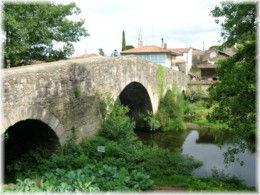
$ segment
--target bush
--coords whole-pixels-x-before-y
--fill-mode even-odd
[[[153,131],[156,130],[161,126],[159,121],[158,121],[156,117],[152,112],[148,112],[144,117],[144,119],[147,123],[149,127],[149,130]]]
[[[171,130],[175,130],[177,131],[185,129],[185,126],[183,121],[184,115],[184,111],[185,105],[184,100],[181,94],[179,93],[174,88],[172,89],[167,91],[165,95],[160,101],[158,111],[156,115],[156,116],[162,127],[162,129],[166,131]]]
[[[79,191],[83,192],[104,191],[137,191],[149,189],[153,183],[149,176],[149,175],[143,173],[135,170],[130,172],[124,167],[120,168],[115,167],[104,164],[98,164],[94,165],[88,165],[81,169],[69,171],[62,169],[57,169],[51,172],[44,173],[40,178],[34,179],[30,179],[18,180],[17,185],[10,191],[29,192],[27,191],[34,192],[46,191],[55,192],[75,192]]]
[[[172,119],[168,119],[166,122],[164,127],[163,130],[168,131],[172,130],[177,131],[179,131],[185,129],[185,125],[182,118],[180,117],[179,117]]]
[[[135,139],[134,129],[135,125],[135,124],[127,115],[129,109],[120,104],[117,100],[116,102],[112,104],[108,104],[109,106],[106,113],[105,114],[104,123],[103,121],[101,132],[100,130],[100,135],[111,140],[122,140],[126,139],[131,140]]]

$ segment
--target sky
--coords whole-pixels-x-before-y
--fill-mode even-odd
[[[85,0],[53,0],[53,2],[62,3],[74,2],[81,10],[80,14],[70,18],[77,20],[81,18],[85,21],[84,26],[90,35],[86,37],[82,37],[79,42],[74,43],[75,52],[73,56],[80,55],[86,53],[98,53],[98,49],[102,48],[106,55],[110,55],[116,49],[121,52],[122,31],[125,31],[126,44],[138,47],[138,34],[141,33],[144,45],[161,45],[161,38],[164,38],[168,48],[190,47],[194,47],[199,49],[203,49],[203,41],[205,50],[213,45],[221,44],[221,39],[220,34],[221,30],[221,26],[215,23],[214,18],[210,16],[210,12],[215,6],[220,4],[220,0]]]
[[[167,44],[167,48],[188,47],[194,47],[199,49],[203,49],[203,40],[205,49],[213,45],[220,44],[221,38],[220,36],[221,26],[215,23],[214,18],[210,16],[210,12],[215,6],[220,4],[220,1],[214,0],[158,0],[152,0],[148,1],[144,0],[89,0],[87,1],[79,0],[75,3],[81,10],[81,14],[77,16],[85,20],[84,27],[87,29],[90,36],[82,38],[79,42],[74,44],[75,48],[75,55],[79,55],[85,53],[98,53],[98,48],[103,48],[106,55],[111,55],[114,49],[121,51],[122,31],[125,30],[126,44],[137,47],[138,43],[138,35],[140,31],[145,45],[155,45],[160,46],[162,36]]]

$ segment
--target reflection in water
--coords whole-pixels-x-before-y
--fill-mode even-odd
[[[247,185],[255,186],[255,179],[256,175],[255,174],[256,170],[255,163],[255,154],[248,152],[238,154],[238,158],[242,161],[244,161],[244,165],[241,167],[240,162],[236,161],[234,163],[226,164],[224,162],[224,153],[227,149],[230,144],[225,145],[221,148],[214,144],[208,143],[196,143],[199,138],[199,134],[198,131],[192,130],[186,138],[183,144],[182,148],[183,154],[187,154],[193,156],[194,158],[203,162],[203,166],[202,166],[194,171],[194,175],[201,176],[210,176],[212,168],[219,170],[224,170],[225,174],[233,175],[237,176],[245,181]]]
[[[153,133],[136,131],[139,138],[146,144],[167,148],[172,151],[178,148],[182,148],[182,153],[193,156],[197,160],[204,162],[202,166],[194,171],[194,175],[199,176],[210,176],[212,172],[212,169],[223,170],[225,174],[234,175],[245,181],[246,184],[250,186],[256,186],[256,168],[255,161],[256,163],[256,158],[255,154],[248,151],[238,154],[239,159],[245,163],[242,167],[239,160],[232,163],[226,164],[224,162],[224,154],[228,147],[233,146],[230,144],[226,144],[220,148],[215,144],[211,144],[214,140],[213,136],[208,136],[204,134],[200,137],[198,130],[193,130],[187,133],[180,133],[176,134],[175,132],[161,132]]]

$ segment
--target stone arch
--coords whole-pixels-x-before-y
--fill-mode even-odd
[[[33,119],[25,119],[27,120],[22,120],[9,127],[6,129],[4,139],[4,158],[5,182],[11,182],[15,181],[16,171],[7,167],[13,167],[18,160],[22,163],[28,159],[30,160],[31,152],[39,151],[39,149],[47,151],[45,153],[49,155],[51,152],[55,151],[60,144],[58,137],[51,127],[45,123],[39,120]]]
[[[144,88],[148,95],[151,102],[151,106],[152,106],[151,112],[156,113],[158,108],[159,101],[159,97],[157,93],[158,92],[154,90],[154,88],[147,79],[144,79],[144,77],[138,78],[140,77],[134,77],[136,78],[128,79],[130,78],[125,78],[120,84],[119,90],[117,90],[116,94],[114,94],[115,99],[119,97],[120,93],[128,86],[132,83],[138,83]]]
[[[146,88],[139,82],[133,81],[135,82],[131,82],[127,85],[124,88],[120,93],[118,97],[121,103],[124,105],[129,107],[129,116],[135,120],[136,121],[136,125],[138,126],[138,122],[142,122],[140,120],[143,114],[147,113],[149,110],[149,112],[153,112],[153,109],[151,99]]]
[[[41,108],[33,109],[19,108],[14,111],[9,113],[8,114],[8,115],[4,117],[3,127],[2,128],[2,132],[4,132],[10,127],[21,121],[23,121],[29,119],[34,120],[38,120],[46,124],[47,125],[54,131],[58,138],[60,144],[64,144],[66,140],[66,139],[65,133],[63,125],[59,122],[59,119],[47,110],[45,109],[39,109]]]

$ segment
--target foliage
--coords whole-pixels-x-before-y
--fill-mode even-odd
[[[99,55],[101,56],[105,56],[105,54],[102,48],[97,49],[99,50]]]
[[[88,165],[80,169],[69,171],[62,169],[56,168],[58,169],[46,173],[40,176],[42,178],[30,179],[18,180],[18,181],[13,191],[26,192],[46,191],[55,192],[73,192],[80,191],[84,192],[103,191],[137,191],[149,189],[152,183],[148,175],[142,173],[135,170],[130,172],[125,168],[118,168],[116,167],[98,163],[97,165]]]
[[[101,128],[100,134],[105,137],[112,140],[130,139],[134,139],[134,129],[135,125],[133,121],[127,116],[127,114],[129,110],[128,108],[121,105],[119,101],[114,102],[113,104],[109,103],[108,104],[109,107],[107,112],[105,115],[105,119],[102,125],[102,130]]]
[[[225,41],[224,45],[228,46],[232,46],[242,40],[243,42],[247,40],[249,36],[250,37],[255,37],[256,35],[257,24],[256,15],[256,4],[255,2],[249,3],[250,2],[242,3],[226,2],[222,2],[220,6],[216,6],[211,12],[212,14],[216,18],[216,23],[219,23],[221,18],[222,33],[221,34]]]
[[[245,139],[254,139],[256,128],[256,110],[255,106],[256,100],[256,86],[255,63],[256,65],[254,54],[255,56],[255,42],[251,42],[245,44],[243,48],[239,49],[238,53],[226,60],[220,62],[218,72],[220,82],[214,85],[210,89],[210,93],[212,101],[216,102],[217,106],[215,107],[214,111],[211,116],[211,119],[217,119],[218,121],[227,123],[229,127],[229,131],[234,131],[234,136],[236,135]]]
[[[208,94],[207,94],[206,90],[203,90],[203,87],[200,85],[193,85],[195,86],[190,86],[188,90],[187,91],[186,96],[185,94],[185,99],[189,100],[191,102],[195,102],[206,98]]]
[[[28,64],[33,60],[53,61],[54,60],[63,59],[72,54],[74,49],[72,43],[78,41],[81,36],[87,36],[86,30],[83,27],[84,20],[76,21],[72,21],[67,17],[80,14],[80,9],[73,3],[66,5],[44,4],[38,4],[34,3],[28,4],[21,4],[5,3],[3,8],[4,14],[4,19],[3,24],[5,32],[4,55],[5,67],[12,66],[10,67]],[[61,48],[55,48],[58,44],[63,46]]]
[[[222,192],[247,191],[251,191],[256,189],[249,187],[237,180],[231,177],[225,178],[226,179],[219,177],[195,177],[188,175],[184,175],[178,174],[180,175],[173,175],[167,176],[162,179],[159,178],[155,180],[155,185],[162,187],[175,186],[175,187],[194,192],[194,191],[207,192]]]
[[[157,119],[155,115],[151,112],[148,112],[144,117],[144,121],[146,121],[148,125],[150,130],[152,131],[156,130],[160,127],[160,123]]]
[[[125,35],[125,31],[123,31],[122,34],[122,51],[126,50],[126,46]]]
[[[184,156],[179,151],[171,152],[166,149],[144,145],[138,140],[126,137],[123,139],[120,132],[119,137],[107,136],[101,132],[105,129],[102,129],[99,135],[94,136],[90,139],[84,139],[81,143],[77,144],[73,141],[66,144],[53,153],[45,152],[41,150],[30,154],[26,154],[12,167],[16,172],[17,183],[13,186],[5,188],[5,191],[40,192],[38,191],[71,192],[75,192],[80,191],[84,192],[103,191],[142,191],[151,189],[154,184],[158,185],[162,182],[171,182],[170,186],[177,186],[176,178],[180,177],[185,178],[189,178],[183,180],[185,186],[189,189],[192,184],[195,189],[212,189],[219,190],[219,188],[212,188],[220,185],[222,189],[235,189],[230,187],[229,184],[220,183],[216,180],[214,184],[209,188],[207,184],[203,179],[197,180],[191,176],[193,170],[201,165],[201,163],[188,156]],[[125,120],[127,109],[118,103],[107,103],[108,112],[105,115],[103,128],[109,128],[108,134],[113,130],[118,131],[118,125],[111,125],[111,121],[117,124],[119,121],[120,127],[129,129],[133,127],[130,120]],[[106,151],[102,160],[97,152],[97,146],[104,145]],[[195,186],[195,182],[200,185]]]
[[[224,21],[222,22],[223,32],[223,36],[226,40],[225,45],[231,45],[236,43],[238,51],[235,55],[225,60],[219,61],[218,64],[217,73],[219,78],[219,82],[213,85],[210,89],[210,93],[211,101],[216,105],[210,119],[219,121],[228,125],[227,131],[231,134],[234,139],[234,142],[241,142],[241,138],[245,140],[255,140],[256,124],[256,28],[257,24],[256,15],[256,3],[247,3],[237,4],[231,2],[227,3],[222,3],[220,7],[216,7],[212,12],[214,17],[225,17]]]
[[[184,102],[183,98],[181,94],[176,91],[178,90],[173,87],[172,89],[167,91],[164,97],[160,99],[159,108],[158,107],[157,117],[160,122],[162,129],[167,131],[170,130],[175,130],[177,131],[185,129],[185,125],[183,121],[184,113],[183,106],[184,108]]]
[[[157,81],[157,87],[160,99],[161,98],[162,98],[164,94],[164,88],[165,72],[164,67],[162,65],[158,65],[157,72],[157,76],[156,74],[157,78],[156,77]]]
[[[185,119],[188,123],[189,122],[199,125],[200,128],[203,129],[212,129],[220,131],[225,128],[226,128],[226,124],[224,123],[220,123],[219,121],[211,120],[209,116],[210,116],[215,108],[216,105],[211,105],[207,99],[194,101],[190,101],[189,99],[184,101],[185,109],[184,114],[185,112]]]
[[[221,50],[221,46],[219,45],[214,45],[208,48],[210,49],[207,50],[218,49],[216,50]]]
[[[132,45],[126,45],[125,48],[125,50],[133,49],[135,47]]]
[[[74,94],[75,98],[79,98],[81,93],[80,92],[80,88],[77,86],[75,86],[74,89]]]

